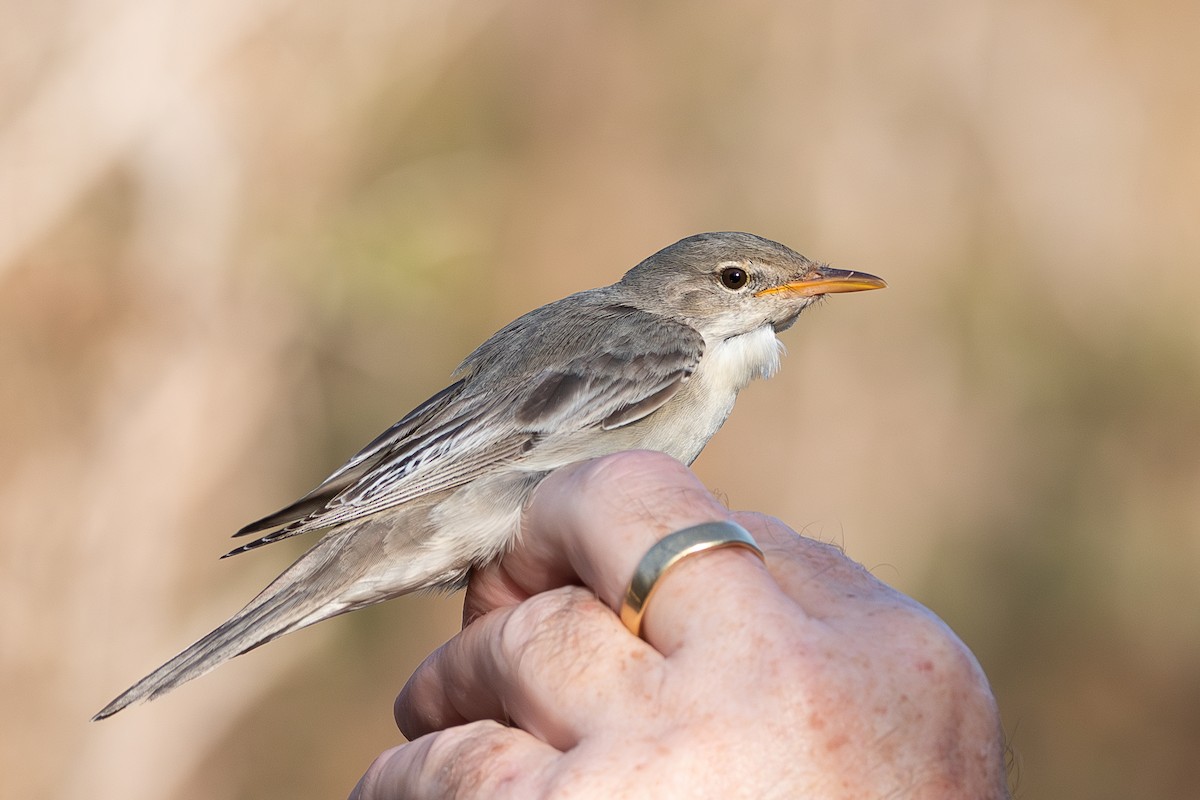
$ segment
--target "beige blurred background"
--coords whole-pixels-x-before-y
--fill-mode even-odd
[[[847,551],[946,619],[978,655],[1000,699],[1019,798],[1193,798],[1200,781],[1200,21],[1196,4],[1041,1],[641,3],[634,0],[291,3],[284,0],[86,0],[44,3],[6,0],[0,30],[0,751],[0,796],[16,798],[235,798],[344,796],[376,753],[398,742],[390,702],[417,662],[455,630],[459,598],[407,598],[285,638],[155,702],[96,725],[87,718],[112,696],[235,610],[306,545],[295,541],[222,562],[232,530],[294,498],[444,382],[462,355],[513,316],[572,291],[607,283],[657,248],[700,230],[745,229],[783,241],[813,258],[886,276],[888,291],[831,300],[786,335],[790,352],[780,377],[751,387],[695,470],[734,507],[766,510]]]

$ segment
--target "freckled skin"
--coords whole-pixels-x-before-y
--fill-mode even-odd
[[[504,757],[532,767],[527,779],[503,795],[457,794],[459,785],[440,779],[413,783],[408,790],[434,796],[614,798],[626,797],[915,798],[922,800],[997,800],[1008,796],[996,706],[977,663],[959,640],[929,611],[883,584],[832,546],[800,537],[776,520],[753,514],[730,514],[679,465],[649,453],[627,453],[558,472],[537,494],[524,519],[532,542],[473,578],[466,601],[473,613],[488,611],[416,673],[397,700],[397,720],[406,736],[455,735],[419,709],[432,698],[472,696],[477,702],[463,722],[488,719],[502,707],[517,727],[491,732],[520,744]],[[765,567],[749,554],[725,549],[686,559],[664,576],[642,622],[645,642],[630,635],[612,613],[639,558],[663,532],[731,516],[751,532],[766,554]],[[368,774],[437,774],[437,762],[404,748],[379,759]],[[538,643],[508,665],[492,659],[494,634],[503,627],[505,635]],[[523,629],[503,622],[513,618],[528,622],[555,620],[563,630]],[[509,672],[520,675],[520,691],[505,691]],[[354,800],[384,800],[389,795],[360,792]],[[499,687],[480,681],[482,675],[501,676]],[[543,576],[569,573],[572,578],[547,582]],[[493,765],[474,761],[475,768],[486,773]]]

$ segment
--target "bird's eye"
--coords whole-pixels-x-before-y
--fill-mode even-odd
[[[748,272],[742,268],[730,266],[721,270],[720,275],[720,280],[725,287],[731,290],[737,290],[742,288],[747,284],[749,277]]]

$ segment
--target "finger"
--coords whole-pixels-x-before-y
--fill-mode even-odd
[[[508,571],[508,558],[490,562],[490,563],[473,571],[467,585],[463,603],[462,624],[464,628],[480,617],[495,609],[516,606],[533,595],[513,578]],[[574,575],[562,576],[558,585],[563,586],[578,583]],[[547,585],[553,581],[546,580]]]
[[[440,648],[419,667],[397,698],[394,715],[402,732],[410,739],[457,725],[485,719],[513,723],[561,750],[571,749],[587,732],[604,729],[615,715],[627,720],[631,695],[641,697],[660,683],[661,656],[642,641],[629,636],[612,612],[585,589],[570,587],[541,594],[516,607],[498,610],[481,618]]]
[[[538,488],[523,518],[521,543],[502,561],[509,577],[530,594],[561,583],[565,576],[576,576],[616,611],[638,563],[654,543],[670,533],[699,523],[732,519],[732,513],[718,502],[686,467],[658,452],[639,451],[615,454],[556,471]],[[754,555],[742,549],[712,550],[684,559],[659,578],[642,622],[643,636],[667,656],[688,640],[708,641],[740,631],[753,613],[771,613],[785,600]]]
[[[405,800],[423,798],[521,798],[538,796],[537,785],[561,755],[557,751],[520,730],[488,722],[479,722],[430,735],[385,752],[374,761],[352,791],[349,800]]]
[[[777,519],[757,513],[738,512],[735,519],[753,535],[764,552],[769,571],[780,587],[808,616],[818,619],[833,619],[862,613],[864,606],[873,606],[881,600],[891,602],[901,595],[871,574],[866,568],[846,555],[840,547],[802,536]]]

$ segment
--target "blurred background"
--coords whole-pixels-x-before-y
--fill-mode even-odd
[[[634,0],[296,3],[283,0],[4,0],[0,40],[0,714],[0,796],[20,798],[344,797],[376,753],[398,742],[390,704],[414,666],[456,630],[460,598],[406,598],[287,637],[157,701],[96,725],[87,718],[126,686],[236,610],[308,544],[294,541],[222,562],[231,531],[303,493],[373,436],[441,386],[464,354],[517,314],[573,291],[608,283],[649,253],[695,231],[741,228],[779,240],[816,259],[885,276],[889,290],[831,300],[785,335],[790,352],[777,379],[753,385],[694,469],[734,507],[765,510],[846,551],[945,618],[980,658],[1000,701],[1018,798],[1185,798],[1200,782],[1200,5],[1072,0],[638,2]]]

